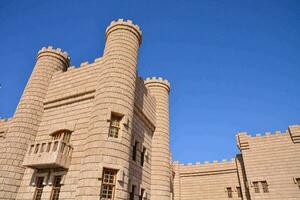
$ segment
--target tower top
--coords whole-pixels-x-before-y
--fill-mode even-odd
[[[167,80],[160,77],[156,78],[158,77],[150,77],[152,78],[147,78],[144,82],[146,86],[161,86],[165,88],[169,93],[170,91],[170,82]]]
[[[70,58],[67,52],[63,51],[59,48],[54,48],[51,46],[47,46],[49,47],[44,47],[38,52],[37,57],[38,58],[45,56],[51,56],[56,58],[60,60],[64,63],[66,68],[68,68],[70,63]]]
[[[126,29],[131,31],[135,34],[139,41],[139,44],[141,44],[142,38],[142,31],[141,31],[139,26],[133,23],[132,20],[129,20],[119,19],[111,22],[109,26],[107,27],[106,32],[106,39],[110,33],[118,29]]]

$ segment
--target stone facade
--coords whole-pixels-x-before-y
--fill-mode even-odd
[[[169,102],[170,82],[161,78],[148,78],[144,80],[137,75],[138,51],[142,41],[142,33],[139,27],[130,21],[118,20],[111,23],[106,30],[106,42],[103,56],[98,58],[92,63],[84,62],[78,67],[70,67],[70,59],[67,53],[52,47],[43,48],[38,52],[35,66],[13,117],[9,119],[0,121],[0,199],[6,200],[59,199],[97,200],[102,199],[182,200],[211,199],[300,199],[300,155],[300,126],[290,126],[288,132],[253,137],[245,133],[238,133],[237,142],[241,153],[230,161],[198,163],[185,165],[178,162],[172,162],[169,143]]]

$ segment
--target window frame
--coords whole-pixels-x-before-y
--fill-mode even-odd
[[[111,200],[113,200],[115,195],[116,182],[118,170],[114,169],[107,168],[103,168],[102,181],[100,196],[100,199]],[[105,186],[113,188],[111,190],[111,197],[107,197],[108,193],[106,192],[105,196],[103,196],[103,191],[105,190],[103,189],[108,190],[104,188],[107,187]],[[109,175],[107,181],[105,181],[107,172],[108,172],[112,173],[110,174]],[[111,177],[113,177],[113,182],[109,181]]]
[[[226,187],[227,194],[227,198],[233,198],[233,192],[232,187]]]
[[[108,134],[108,137],[111,138],[117,139],[120,138],[121,127],[122,121],[123,116],[112,112],[110,118],[110,122]],[[112,132],[113,130],[117,132]]]
[[[44,182],[45,177],[43,176],[36,176],[35,181],[35,190],[33,198],[33,200],[41,200],[42,198],[42,197],[44,186],[43,182]],[[42,180],[41,181],[41,182],[38,181]],[[40,196],[38,197],[39,194]],[[40,194],[39,193],[40,191]]]
[[[62,175],[56,175],[52,178],[54,178],[51,192],[50,200],[59,200],[60,191],[61,189],[61,184],[62,186],[61,182],[63,178]],[[55,194],[58,190],[58,194],[57,198],[56,198]],[[59,179],[58,187],[57,185],[57,179]],[[54,199],[55,197],[56,199]]]
[[[258,181],[254,181],[253,184],[254,192],[256,193],[260,193],[259,182]]]
[[[263,193],[269,193],[269,190],[267,181],[261,181],[262,189]]]

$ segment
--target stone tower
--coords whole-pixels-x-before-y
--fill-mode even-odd
[[[168,81],[161,78],[154,78],[145,80],[145,84],[147,88],[156,100],[156,128],[153,136],[152,143],[152,151],[151,174],[151,200],[170,200],[171,184],[171,173],[170,166],[171,162],[170,159],[169,126],[169,97],[170,85]]]
[[[43,102],[46,95],[50,80],[55,72],[60,70],[65,71],[69,65],[69,58],[67,53],[63,52],[59,49],[54,49],[50,47],[48,48],[44,48],[38,52],[37,59],[34,69],[25,89],[19,103],[11,122],[5,141],[1,146],[0,153],[0,199],[15,199],[16,194],[20,185],[24,171],[22,164],[28,145],[34,141],[37,133],[38,128],[42,118],[43,112]]]
[[[98,178],[102,179],[102,168],[111,168],[118,169],[118,176],[124,176],[123,181],[118,181],[119,186],[115,196],[116,199],[128,199],[128,192],[130,156],[132,132],[132,126],[137,74],[137,68],[138,50],[141,43],[142,34],[138,26],[133,24],[130,20],[125,21],[121,20],[113,21],[106,30],[106,43],[101,65],[98,71],[98,82],[96,86],[94,106],[89,124],[90,124],[88,137],[86,138],[84,152],[85,157],[80,177],[79,188],[77,197],[82,200],[87,199],[93,200],[99,199],[99,183]],[[114,138],[106,138],[109,131],[110,119],[115,115],[121,118],[121,132],[120,139]],[[115,152],[110,150],[115,148]]]

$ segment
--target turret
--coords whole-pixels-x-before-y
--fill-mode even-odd
[[[170,83],[166,80],[161,79],[163,78],[154,78],[146,78],[145,85],[150,92],[156,100],[156,126],[155,131],[153,135],[152,142],[151,170],[151,200],[170,200],[171,186],[171,174],[172,170],[171,168],[170,161],[169,122],[169,101]]]
[[[24,171],[24,167],[21,166],[27,148],[30,143],[34,142],[43,113],[43,102],[46,95],[49,84],[54,72],[59,71],[65,71],[69,65],[69,58],[67,53],[63,52],[59,49],[54,49],[51,47],[41,49],[38,53],[36,64],[15,112],[3,143],[3,148],[0,149],[0,199],[14,199],[18,190]]]
[[[99,199],[99,186],[102,188],[104,169],[110,169],[112,173],[116,173],[118,178],[115,189],[115,199],[128,199],[130,158],[134,101],[137,73],[137,64],[138,50],[141,43],[141,32],[138,26],[134,24],[130,20],[126,21],[120,19],[117,21],[113,21],[106,30],[106,42],[102,61],[98,68],[98,81],[95,92],[94,107],[89,124],[88,134],[83,148],[85,158],[83,161],[83,167],[81,171],[77,197],[79,199]],[[100,198],[108,198],[103,196]]]

